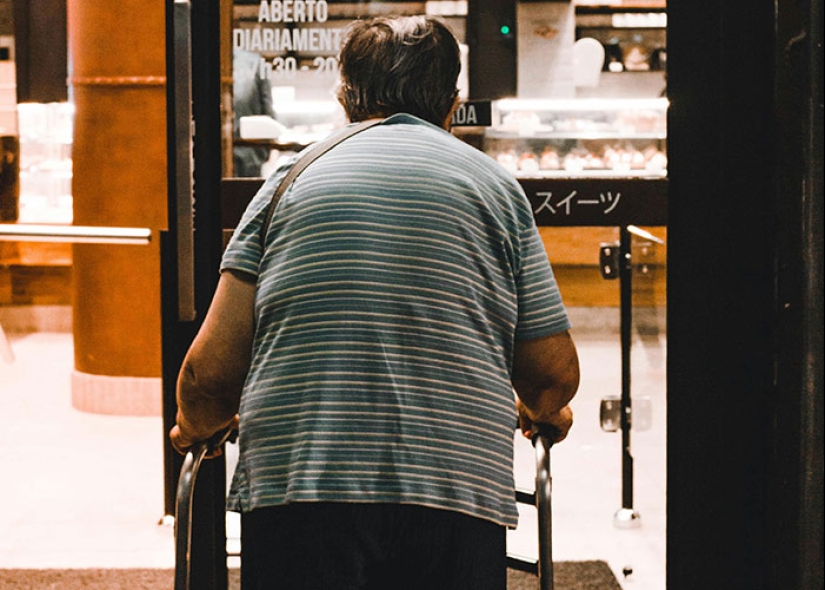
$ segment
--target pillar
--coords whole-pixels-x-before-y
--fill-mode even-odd
[[[75,225],[145,227],[153,229],[153,238],[149,246],[90,244],[76,244],[73,251],[74,269],[73,302],[74,370],[72,380],[72,404],[80,410],[97,413],[127,415],[161,415],[160,249],[158,231],[166,227],[167,164],[166,153],[165,5],[163,0],[121,0],[115,4],[93,0],[68,0],[68,31],[70,60],[70,91],[75,107],[72,187]]]

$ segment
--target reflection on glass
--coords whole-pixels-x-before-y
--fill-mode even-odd
[[[73,221],[72,176],[72,156],[74,109],[73,103],[22,103],[17,106],[20,138],[20,181],[19,214],[17,221],[27,223],[54,223],[69,224]]]
[[[348,24],[357,18],[395,14],[436,14],[448,22],[461,41],[464,37],[467,2],[327,2],[323,0],[290,1],[234,2],[231,37],[233,55],[234,133],[234,176],[267,176],[281,161],[347,123],[344,112],[333,96],[338,77],[338,52]],[[253,80],[270,80],[271,109],[259,104],[264,93]],[[466,67],[461,83],[466,90]],[[239,158],[239,153],[251,163]]]
[[[342,18],[341,8],[324,1],[301,2],[262,2],[254,4],[234,4],[232,39],[234,61],[233,65],[234,123],[234,171],[236,176],[267,176],[281,161],[346,123],[343,111],[332,96],[337,76],[337,55],[346,26],[351,19]]]
[[[275,124],[275,114],[273,106],[271,85],[268,77],[260,66],[261,60],[258,54],[237,48],[233,52],[233,90],[234,136],[237,138],[241,137],[241,122],[247,123],[244,127],[251,127],[251,132],[246,132],[246,137],[267,137],[266,133],[254,133],[256,127],[265,125],[267,120]],[[233,152],[234,175],[244,177],[260,177],[262,165],[269,159],[269,148],[265,146],[241,145],[235,144]],[[277,132],[270,136],[277,139]]]

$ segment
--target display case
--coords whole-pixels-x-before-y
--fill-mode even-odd
[[[667,213],[667,174],[666,125],[668,102],[666,98],[641,99],[504,99],[492,102],[492,124],[488,127],[452,127],[456,136],[484,152],[510,170],[519,181],[532,203],[538,224],[550,226],[619,226],[628,224],[665,225]],[[277,137],[236,140],[236,145],[266,145],[274,151],[264,168],[268,174],[283,159],[344,124],[335,101],[290,103],[290,109],[275,103],[283,127]]]
[[[667,175],[666,126],[668,100],[664,98],[648,99],[553,99],[535,100],[505,99],[493,102],[493,125],[484,131],[480,148],[519,178],[586,177],[663,177]]]
[[[618,304],[616,282],[605,281],[600,274],[600,244],[614,242],[621,226],[635,225],[648,228],[655,236],[665,240],[668,210],[666,136],[667,99],[555,99],[537,100],[505,99],[491,103],[491,126],[454,126],[452,132],[463,141],[483,151],[512,170],[532,206],[537,225],[552,255],[554,271],[563,287],[565,302],[575,306],[609,306]],[[275,106],[284,127],[278,139],[245,140],[266,143],[277,157],[301,148],[316,133],[323,133],[339,124],[331,101],[325,106],[297,102],[291,110]],[[222,227],[233,228],[259,187],[262,179],[223,179]],[[634,288],[636,296],[660,303],[664,298],[664,273],[656,271],[664,266],[665,247],[647,243],[643,262],[645,273]],[[558,162],[548,163],[552,150]]]

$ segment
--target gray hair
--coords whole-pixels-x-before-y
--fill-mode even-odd
[[[341,81],[337,92],[338,98],[351,122],[403,112],[413,115],[439,126],[443,124],[450,112],[457,94],[456,83],[460,68],[460,54],[457,40],[446,24],[435,18],[423,16],[405,17],[381,17],[356,21],[350,25],[339,55]]]

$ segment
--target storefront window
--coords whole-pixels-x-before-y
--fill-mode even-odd
[[[344,112],[333,96],[338,74],[337,56],[347,25],[355,19],[370,16],[428,14],[438,15],[448,22],[463,43],[467,1],[391,2],[295,1],[234,2],[231,38],[233,59],[234,176],[266,176],[280,161],[346,123]],[[466,95],[466,67],[464,85]]]
[[[295,2],[234,2],[231,37],[236,88],[256,77],[268,80],[266,108],[251,112],[246,97],[235,91],[234,151],[258,151],[261,164],[250,176],[266,176],[286,158],[345,123],[344,114],[333,97],[337,76],[337,51],[347,24],[358,17],[397,14],[429,14],[444,17],[462,44],[461,98],[489,104],[490,124],[475,125],[463,119],[452,131],[456,136],[488,154],[517,178],[531,203],[579,342],[584,381],[574,407],[578,422],[572,440],[559,449],[559,560],[606,559],[617,576],[634,575],[641,583],[662,588],[665,580],[665,405],[667,210],[667,18],[665,0],[601,1],[480,0],[424,2]],[[536,554],[534,516],[525,509],[520,529],[507,538],[513,553]],[[530,450],[516,443],[517,485],[532,486]],[[621,249],[634,263],[621,281],[608,255]],[[632,433],[620,420],[633,409]],[[644,562],[645,571],[633,574],[632,561]],[[619,530],[643,524],[645,530],[639,534]],[[234,176],[248,175],[236,158]],[[633,390],[623,389],[632,372]],[[631,309],[626,307],[625,291],[630,291]]]

